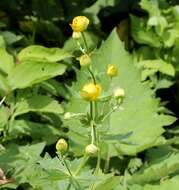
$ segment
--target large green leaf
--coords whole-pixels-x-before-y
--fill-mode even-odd
[[[58,75],[62,75],[65,71],[66,67],[65,65],[59,63],[55,63],[44,61],[45,62],[37,61],[31,61],[27,60],[29,61],[24,61],[23,63],[16,65],[17,66],[13,68],[8,77],[9,85],[10,85],[12,89],[22,88],[26,88],[27,87],[32,86],[32,85],[56,76]]]
[[[142,80],[144,80],[149,76],[157,72],[161,72],[162,73],[170,76],[174,76],[175,74],[175,70],[172,64],[170,64],[166,62],[161,59],[156,59],[154,60],[144,60],[139,62],[138,65],[139,67],[143,67],[144,69],[144,71],[142,73]]]
[[[11,71],[14,66],[14,64],[13,57],[9,54],[7,52],[4,48],[0,48],[0,56],[1,54],[0,59],[0,72],[2,72],[6,74],[8,74],[10,71],[11,73]]]
[[[6,77],[3,77],[0,73],[0,96],[3,96],[8,93],[9,89],[10,89],[8,85],[8,80],[7,82]]]
[[[165,180],[160,182],[162,183],[154,185],[147,184],[143,186],[138,185],[134,185],[130,188],[128,189],[133,190],[169,190],[167,189],[174,190],[178,190],[179,184],[179,176],[169,179],[163,179]]]
[[[39,59],[46,62],[55,62],[63,60],[63,59],[72,57],[72,54],[71,54],[64,50],[59,48],[49,48],[38,45],[32,45],[22,50],[18,55],[18,59],[21,63],[22,62],[26,60],[39,60]]]
[[[62,134],[59,130],[52,126],[51,125],[38,123],[24,120],[16,120],[13,122],[13,126],[10,128],[9,135],[12,139],[22,138],[24,136],[29,136],[32,140],[42,142],[40,141],[46,142],[47,145],[54,143],[55,143]],[[1,115],[1,111],[0,113]]]
[[[137,43],[142,44],[146,44],[152,47],[158,48],[162,46],[162,44],[161,39],[157,36],[155,32],[152,28],[148,29],[146,26],[147,24],[145,19],[141,18],[131,15],[131,26],[132,36]]]
[[[11,177],[13,178],[13,182],[9,184],[5,185],[6,186],[14,187],[15,190],[17,186],[22,183],[27,183],[31,184],[36,179],[40,184],[40,180],[42,177],[42,172],[40,168],[36,165],[37,161],[40,159],[40,155],[43,149],[44,149],[45,143],[38,143],[38,144],[22,146],[19,146],[14,144],[10,144],[7,148],[6,150],[0,152],[0,168],[1,168],[6,172],[10,172],[12,176]]]
[[[21,115],[25,113],[32,112],[39,112],[50,113],[61,114],[63,113],[63,109],[61,105],[61,104],[57,103],[59,102],[50,97],[41,95],[32,95],[32,96],[24,98],[20,98],[17,102],[15,106],[15,111],[13,115],[15,117],[19,115]]]
[[[147,154],[148,154],[148,159],[147,157],[148,164],[146,165],[137,172],[132,176],[131,180],[129,180],[130,183],[143,185],[149,183],[159,182],[159,181],[167,176],[173,175],[179,171],[179,162],[178,164],[179,157],[179,153],[173,151],[172,148],[164,147],[160,147],[162,148],[153,149],[149,150]]]
[[[153,92],[147,85],[140,82],[140,73],[134,66],[132,58],[124,49],[122,42],[119,39],[115,31],[113,31],[108,39],[102,44],[101,48],[94,53],[92,57],[92,70],[96,77],[98,83],[102,84],[103,94],[110,94],[113,88],[120,86],[125,90],[126,95],[122,105],[123,110],[116,111],[111,115],[110,124],[106,122],[103,128],[107,127],[107,134],[113,136],[123,134],[123,135],[131,133],[132,134],[127,136],[127,141],[132,144],[121,144],[119,141],[114,145],[106,141],[109,147],[111,157],[118,154],[133,155],[150,147],[154,146],[158,139],[164,131],[163,126],[171,124],[176,120],[173,116],[158,114],[159,101],[153,97]],[[66,111],[77,113],[83,113],[89,111],[89,104],[80,98],[79,92],[83,85],[91,80],[87,72],[83,70],[77,71],[77,82],[73,84],[72,90],[73,97],[67,106]],[[84,147],[90,140],[88,128],[82,124],[76,119],[72,119],[65,123],[70,128],[69,136],[72,146],[71,146],[75,153],[82,154]],[[113,63],[119,68],[119,75],[112,80],[106,75],[107,65]],[[105,143],[103,143],[103,149],[105,149]]]
[[[0,131],[3,131],[4,128],[2,128],[6,125],[7,125],[8,120],[9,116],[8,109],[5,107],[1,105],[0,108]]]

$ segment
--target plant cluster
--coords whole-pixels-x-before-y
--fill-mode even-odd
[[[169,189],[178,190],[179,182],[179,160],[177,114],[168,109],[167,105],[157,93],[162,89],[171,90],[174,83],[177,87],[178,68],[177,63],[178,57],[177,53],[179,36],[178,29],[178,5],[171,4],[164,0],[144,0],[126,3],[143,12],[140,17],[132,14],[117,26],[117,30],[113,29],[105,40],[101,41],[102,37],[106,36],[99,26],[102,21],[100,15],[109,12],[114,16],[122,1],[109,1],[83,2],[76,0],[71,4],[75,6],[81,2],[79,15],[72,13],[68,20],[70,10],[75,9],[65,1],[59,1],[51,0],[47,2],[49,9],[48,11],[51,21],[39,14],[43,13],[36,8],[43,3],[39,0],[32,3],[33,15],[25,15],[23,22],[18,13],[14,18],[19,24],[17,28],[25,33],[21,34],[16,31],[8,31],[7,20],[0,21],[0,158],[0,189],[5,190],[17,189],[28,190],[161,190]],[[58,44],[56,36],[48,37],[53,33],[63,35],[63,48],[54,47],[54,43]],[[46,46],[36,43],[38,36],[42,43],[46,35],[39,37],[45,27],[49,29],[46,34],[48,40]],[[24,15],[23,8],[30,12],[24,0],[19,5],[19,9]],[[131,38],[125,33],[130,23],[131,25]],[[0,15],[6,15],[6,9],[0,9]],[[9,9],[19,12],[12,5]],[[57,27],[57,23],[67,27]],[[59,17],[55,17],[59,11],[61,13]],[[45,47],[49,44],[53,44],[53,47]],[[7,5],[3,0],[0,4]],[[67,35],[65,38],[65,30],[68,30]],[[129,48],[131,52],[127,51],[125,47]],[[129,18],[132,23],[126,22]],[[70,34],[69,40],[65,39]],[[178,101],[168,100],[174,103]],[[18,1],[14,1],[15,6]]]

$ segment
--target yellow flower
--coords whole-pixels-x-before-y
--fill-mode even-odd
[[[85,149],[85,153],[89,156],[95,156],[96,155],[98,151],[98,147],[93,144],[88,144],[90,145],[87,145]]]
[[[62,154],[63,154],[67,151],[68,147],[68,145],[65,139],[62,138],[58,140],[56,144],[56,150]]]
[[[118,72],[118,68],[114,65],[113,64],[109,64],[107,70],[107,75],[109,75],[111,77],[117,76]]]
[[[87,17],[83,16],[77,16],[73,19],[71,26],[73,31],[76,32],[81,32],[85,30],[86,30],[87,26],[88,28],[89,23],[89,19]]]
[[[89,66],[91,62],[91,57],[90,59],[89,55],[85,54],[83,55],[79,58],[80,66],[83,67]]]
[[[97,100],[97,99],[100,95],[101,94],[101,90],[102,90],[100,85],[99,84],[89,83],[85,85],[84,85],[82,89],[80,95],[81,93],[81,97],[88,101],[93,101]]]

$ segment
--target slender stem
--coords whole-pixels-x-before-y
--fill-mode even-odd
[[[93,103],[94,102],[90,101],[90,113],[91,119],[93,122]]]
[[[98,116],[98,105],[97,101],[94,102],[95,110],[95,118],[99,117]]]
[[[102,122],[106,119],[115,111],[120,107],[118,106],[116,106],[112,108],[112,110],[107,113],[103,118],[101,122]]]
[[[96,84],[96,80],[95,77],[90,68],[88,68],[89,74],[90,72],[91,77],[93,80],[94,84]]]
[[[96,168],[94,174],[97,175],[99,171],[100,168],[101,158],[100,146],[99,139],[99,135],[96,130],[97,136],[97,144],[99,151],[98,149],[98,154]]]
[[[70,190],[71,186],[71,182],[69,185],[68,183],[67,190]]]
[[[0,107],[2,105],[6,98],[6,96],[4,96],[0,102]]]
[[[35,43],[36,30],[35,25],[33,25],[33,26],[32,39],[32,44],[36,44]]]
[[[63,156],[64,155],[58,154],[60,155],[57,155],[59,159],[66,168],[69,174],[70,175],[73,182],[74,183],[72,183],[75,189],[77,190],[81,189],[79,190],[83,190],[82,189],[80,185],[76,179],[74,177],[69,167],[68,166],[68,165]],[[77,184],[77,188],[76,186]]]
[[[15,117],[15,115],[12,115],[7,125],[6,130],[6,135],[8,135],[10,128],[12,125],[14,121]]]
[[[89,157],[85,155],[82,160],[79,166],[76,170],[75,175],[74,173],[75,176],[78,175],[81,170],[86,163]]]
[[[104,169],[104,173],[108,173],[109,166],[110,162],[109,152],[109,148],[108,146],[107,153],[107,157],[105,163]]]
[[[82,32],[82,36],[86,50],[86,51],[88,54],[89,50],[86,38],[84,33],[82,31],[81,34]]]
[[[94,144],[96,140],[95,127],[93,121],[91,121],[91,144]]]

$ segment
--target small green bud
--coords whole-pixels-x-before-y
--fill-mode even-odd
[[[82,67],[86,67],[90,65],[91,61],[91,59],[89,55],[85,54],[83,55],[79,58],[80,66]]]
[[[73,116],[73,114],[69,112],[66,112],[64,115],[64,119],[67,120],[71,119]]]
[[[62,138],[58,140],[56,144],[56,150],[62,154],[63,154],[67,151],[68,147],[68,145],[65,139]]]
[[[106,72],[108,76],[113,77],[117,76],[118,74],[118,70],[117,66],[113,64],[109,64],[107,70],[107,72]]]
[[[98,147],[93,144],[88,144],[90,145],[87,145],[85,149],[85,153],[89,156],[95,156],[96,155],[98,151]]]
[[[81,36],[81,32],[73,32],[72,34],[72,38],[74,39],[78,39],[81,38],[82,34]]]
[[[120,88],[117,88],[114,92],[114,96],[117,101],[117,104],[121,104],[121,102],[122,102],[125,95],[125,93],[124,89]]]
[[[118,89],[115,89],[114,93],[114,97],[117,99],[122,98],[125,96],[125,92],[124,89],[120,88],[116,88]]]

